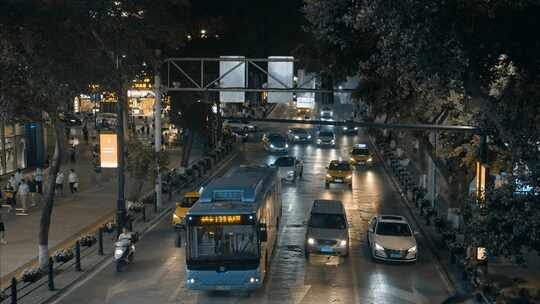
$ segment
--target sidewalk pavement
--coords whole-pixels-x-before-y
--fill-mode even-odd
[[[457,294],[470,296],[469,303],[475,303],[472,296],[481,290],[472,285],[471,278],[463,278],[463,268],[452,262],[450,253],[440,233],[433,223],[429,225],[407,194],[401,188],[399,180],[393,175],[384,158],[384,154],[376,144],[372,141],[372,145],[383,159],[388,174],[394,183],[400,190],[402,197],[415,221],[426,237],[430,248],[435,254],[448,278],[456,290]],[[510,262],[502,258],[490,258],[488,265],[488,272],[489,276],[496,284],[494,287],[496,291],[509,290],[511,286],[527,289],[531,296],[535,296],[540,295],[540,257],[538,253],[528,252],[525,257],[527,267],[521,267]],[[488,302],[486,298],[479,299],[479,303],[484,303]],[[451,303],[459,303],[457,302],[448,302]],[[520,283],[514,284],[519,281]]]
[[[114,213],[116,208],[117,188],[116,169],[102,169],[102,173],[100,187],[96,183],[95,175],[91,161],[91,145],[81,142],[77,163],[71,163],[68,158],[62,165],[60,170],[65,173],[64,194],[56,197],[51,222],[49,238],[49,246],[51,250],[70,240],[84,230]],[[10,277],[7,275],[24,267],[37,257],[37,244],[42,205],[40,200],[36,206],[29,208],[28,215],[24,216],[16,216],[13,211],[9,215],[3,214],[4,223],[6,227],[6,236],[7,244],[0,246],[0,284]],[[67,173],[73,167],[79,178],[79,193],[71,194],[67,185]],[[181,159],[181,153],[176,149],[171,153],[170,168],[175,168],[179,166]],[[136,183],[126,174],[126,199]],[[204,151],[194,150],[190,158],[192,162],[198,160]],[[153,184],[146,183],[144,191],[149,191],[153,188]],[[45,182],[49,179],[45,171]]]

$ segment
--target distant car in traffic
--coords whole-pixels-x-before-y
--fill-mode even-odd
[[[367,144],[358,144],[354,146],[353,147],[350,152],[350,163],[353,165],[371,165],[373,162],[373,157],[369,149],[368,148]]]
[[[417,261],[418,252],[417,243],[411,228],[405,217],[398,215],[376,215],[369,221],[367,237],[371,252],[372,258],[376,260],[392,261],[413,262]]]
[[[345,257],[348,256],[349,248],[349,242],[348,225],[345,210],[341,201],[333,200],[315,200],[311,209],[307,223],[307,227],[305,241],[305,247],[304,251],[307,259],[311,253],[337,255]]]
[[[335,135],[333,131],[323,130],[318,133],[317,141],[316,141],[318,146],[335,146],[336,142],[335,139]]]
[[[73,127],[74,126],[81,126],[82,124],[82,120],[78,117],[71,113],[60,113],[59,116],[60,121],[61,121],[67,126]]]
[[[249,136],[249,132],[244,129],[245,128],[235,127],[231,127],[230,130],[231,130],[231,134],[241,141],[244,142],[245,142],[248,140]]]
[[[267,134],[263,134],[262,140],[263,146],[265,150],[271,153],[288,153],[288,149],[289,147],[288,142],[286,137],[280,134],[276,133],[271,133]]]
[[[247,132],[256,132],[259,130],[257,126],[251,123],[248,119],[239,118],[237,119],[229,119],[224,121],[223,124],[224,128],[226,126],[233,128],[233,127],[241,129]]]
[[[112,129],[116,127],[117,125],[117,114],[113,113],[99,112],[101,113],[97,113],[96,118],[96,128],[101,130],[102,129]]]
[[[324,121],[332,121],[333,119],[333,114],[334,114],[331,108],[327,106],[326,106],[322,108],[320,112],[320,119]]]
[[[310,133],[305,129],[301,128],[293,128],[289,130],[287,135],[289,142],[294,143],[307,143],[312,141],[312,137]]]
[[[334,183],[343,184],[347,184],[352,190],[352,175],[353,173],[352,168],[348,162],[344,161],[336,160],[332,160],[327,168],[327,173],[325,179],[325,188],[329,188],[330,184]]]
[[[278,158],[273,164],[273,166],[277,167],[279,176],[283,179],[289,181],[294,182],[297,178],[301,178],[303,175],[303,161],[293,156],[284,156]]]
[[[354,123],[352,120],[349,120],[345,121],[346,125],[342,127],[342,129],[343,133],[348,134],[352,134],[356,135],[358,133],[359,127],[354,125]]]

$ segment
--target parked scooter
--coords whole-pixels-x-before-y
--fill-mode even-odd
[[[134,233],[130,232],[124,227],[123,231],[118,238],[117,242],[115,244],[114,256],[114,260],[116,263],[116,268],[117,272],[121,272],[124,266],[128,264],[133,262],[134,255],[135,251],[135,244],[138,239],[138,233]]]

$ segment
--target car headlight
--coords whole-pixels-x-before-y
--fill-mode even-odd
[[[272,144],[270,144],[270,148],[274,148],[276,147]]]
[[[354,130],[358,130],[359,128],[358,127],[354,127]]]
[[[321,110],[320,115],[322,116],[324,114]]]
[[[299,136],[295,135],[294,137],[295,139],[299,139]]]
[[[347,240],[341,240],[340,242],[340,246],[343,247],[347,245]]]
[[[322,142],[321,139],[317,139],[317,143],[320,144]]]
[[[344,128],[343,126],[343,130],[348,130],[348,127],[345,126]]]
[[[333,144],[335,144],[335,140],[333,138],[331,142]]]
[[[416,245],[414,246],[409,249],[408,250],[409,253],[415,253],[417,250],[417,246]]]
[[[367,160],[367,162],[372,162],[373,161],[372,157],[369,157]]]
[[[378,251],[384,251],[384,248],[380,245],[376,243],[375,244],[375,250]]]
[[[354,162],[355,160],[352,156],[350,159],[351,162]]]
[[[285,148],[288,148],[290,146],[287,144],[285,144]]]
[[[293,171],[289,171],[287,172],[288,176],[294,176],[295,172]]]
[[[181,219],[177,216],[179,215],[176,215],[174,212],[173,214],[173,218],[174,220],[178,220]]]
[[[346,179],[351,179],[352,177],[352,175],[348,175],[347,177],[346,175]]]
[[[311,135],[307,135],[309,136],[306,138],[311,139]]]
[[[308,244],[310,245],[314,245],[315,244],[315,240],[312,238],[308,238]]]
[[[259,282],[259,278],[257,277],[250,277],[249,282],[252,284],[257,283]]]
[[[333,177],[329,174],[326,174],[327,179],[328,178],[332,178]]]

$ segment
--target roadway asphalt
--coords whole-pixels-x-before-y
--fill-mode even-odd
[[[294,184],[285,183],[283,195],[283,217],[277,250],[271,262],[271,270],[263,288],[252,293],[232,292],[204,292],[192,291],[185,288],[185,260],[184,249],[174,247],[175,233],[171,226],[169,217],[164,218],[138,243],[134,263],[127,266],[124,272],[116,274],[114,264],[105,265],[58,298],[54,303],[262,303],[322,304],[327,303],[440,303],[449,296],[448,288],[433,255],[426,246],[422,235],[418,235],[419,261],[414,264],[408,265],[371,262],[367,247],[366,238],[367,222],[376,213],[387,213],[409,215],[381,165],[355,170],[352,191],[345,186],[331,185],[329,190],[324,187],[325,168],[331,159],[348,158],[349,149],[353,144],[367,142],[361,131],[359,136],[338,135],[336,148],[318,148],[314,145],[292,145],[290,153],[304,160],[304,176]],[[307,261],[303,253],[305,229],[303,224],[313,200],[318,198],[341,200],[345,206],[350,226],[350,256],[345,258],[312,255]],[[266,154],[258,142],[251,142],[242,146],[243,152],[232,165],[271,163],[277,156]],[[284,132],[288,126],[275,126],[271,128]]]

